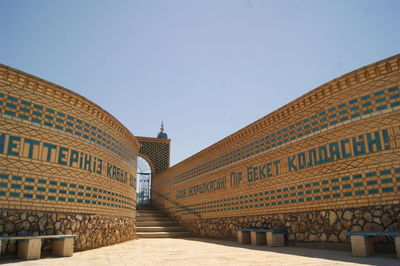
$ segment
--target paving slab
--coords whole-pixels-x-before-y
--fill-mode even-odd
[[[142,239],[134,240],[110,246],[79,252],[75,252],[72,257],[46,257],[38,260],[24,261],[14,259],[0,260],[0,264],[5,263],[9,264],[28,265],[47,265],[51,266],[60,265],[137,265],[242,265],[400,265],[400,260],[394,255],[379,255],[365,258],[353,257],[351,252],[321,249],[314,249],[294,247],[274,247],[243,245],[232,241],[214,240],[195,238],[175,239],[177,238],[165,238],[161,239]]]

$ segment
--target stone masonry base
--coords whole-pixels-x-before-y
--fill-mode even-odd
[[[209,238],[236,240],[236,230],[243,228],[285,229],[287,233],[285,237],[286,243],[288,245],[317,248],[322,248],[346,250],[351,250],[350,239],[345,233],[352,231],[396,231],[400,232],[400,205],[389,205],[385,206],[372,206],[356,208],[340,209],[279,214],[259,215],[232,217],[191,219],[183,219],[169,210],[169,215],[176,219],[188,230],[197,236]],[[394,252],[394,241],[381,237],[376,239],[374,245],[377,252],[390,253]]]
[[[74,250],[85,250],[114,244],[135,238],[135,217],[123,217],[104,215],[61,213],[32,211],[10,210],[2,210],[0,213],[0,236],[31,235],[68,234],[73,234],[78,236],[74,244]],[[16,252],[16,245],[15,241],[9,241],[4,251],[7,254]],[[50,249],[48,240],[43,240],[42,250]]]

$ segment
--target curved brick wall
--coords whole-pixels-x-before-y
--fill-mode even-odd
[[[135,207],[136,158],[139,150],[139,144],[133,135],[111,115],[83,97],[61,87],[0,64],[0,206],[3,211],[0,215],[0,235],[71,233],[79,235],[76,245],[79,250],[118,242],[133,238],[135,233],[134,219]]]
[[[400,106],[400,55],[392,57],[357,70],[329,82],[312,91],[174,166],[153,178],[157,203],[166,207],[189,228],[199,235],[214,237],[233,237],[237,228],[252,227],[285,227],[288,232],[288,240],[311,242],[348,242],[345,232],[357,230],[394,230],[400,222]],[[180,204],[178,208],[168,202],[165,197]],[[197,219],[193,212],[200,214],[202,219]]]

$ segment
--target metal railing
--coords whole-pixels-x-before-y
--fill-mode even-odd
[[[138,183],[138,187],[136,195],[136,201],[138,206],[150,206],[151,204],[151,175],[150,173],[146,173],[138,172],[139,181]]]
[[[147,190],[141,189],[143,190],[136,194],[136,202],[138,206],[151,206],[150,190],[148,188]]]
[[[153,193],[151,194],[156,195],[172,204],[181,209],[193,215],[199,217],[197,218],[201,218],[201,215],[197,212],[186,207],[181,205],[175,201],[174,201],[166,196],[158,192],[154,191],[151,192]]]

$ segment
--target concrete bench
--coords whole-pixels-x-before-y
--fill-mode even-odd
[[[242,244],[263,245],[267,244],[268,247],[284,246],[284,230],[261,229],[241,229],[236,232],[238,233],[237,234],[238,242]]]
[[[14,240],[18,241],[18,258],[25,259],[23,260],[39,259],[41,251],[42,239],[52,239],[52,251],[53,255],[58,256],[68,257],[73,255],[74,239],[78,236],[72,235],[46,235],[42,236],[18,236],[0,237],[0,252],[5,248],[2,248],[3,244],[5,246],[8,240]]]
[[[352,252],[353,256],[364,257],[370,256],[374,254],[373,238],[379,236],[384,236],[393,237],[395,241],[396,252],[398,257],[400,258],[400,232],[348,232],[347,235],[351,237],[351,242]]]

